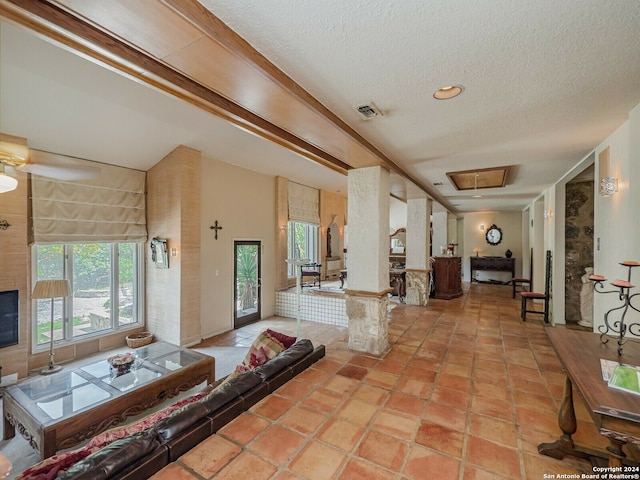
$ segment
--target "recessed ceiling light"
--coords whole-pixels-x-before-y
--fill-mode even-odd
[[[444,100],[453,98],[461,94],[464,90],[463,86],[459,85],[453,85],[444,87],[437,90],[433,95],[434,98],[440,100]]]

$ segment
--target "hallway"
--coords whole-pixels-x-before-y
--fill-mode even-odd
[[[398,305],[389,313],[389,338],[392,348],[382,359],[349,351],[346,347],[347,331],[343,328],[306,322],[302,326],[302,336],[327,346],[327,356],[276,391],[152,478],[156,480],[225,478],[278,479],[410,479],[469,480],[526,478],[541,479],[547,474],[593,473],[589,463],[570,458],[560,461],[537,454],[537,444],[558,439],[557,413],[563,393],[564,375],[545,334],[541,316],[531,314],[525,323],[519,319],[520,298],[511,299],[511,287],[483,284],[465,285],[465,295],[450,301],[431,299],[429,307]],[[272,318],[205,341],[200,346],[249,346],[259,332],[268,327],[295,335],[295,320]],[[597,431],[576,394],[578,430],[573,439],[582,446],[603,450],[609,444]]]

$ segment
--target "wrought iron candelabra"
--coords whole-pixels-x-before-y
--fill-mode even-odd
[[[594,291],[601,294],[612,293],[617,293],[622,304],[607,311],[604,316],[605,324],[597,327],[601,334],[600,338],[602,343],[607,343],[610,339],[606,337],[613,334],[617,336],[618,352],[618,356],[622,355],[622,349],[623,345],[626,341],[625,336],[627,332],[633,335],[640,336],[640,323],[635,322],[629,323],[625,323],[625,316],[630,308],[640,313],[640,310],[633,305],[632,300],[640,293],[630,294],[630,290],[635,287],[630,283],[631,277],[631,270],[635,267],[640,266],[640,263],[633,261],[624,261],[619,264],[628,268],[627,281],[617,279],[610,283],[617,289],[613,290],[605,290],[604,282],[607,280],[604,276],[594,274],[588,278],[594,282]],[[612,313],[621,310],[621,315],[619,320],[611,322],[609,318]]]

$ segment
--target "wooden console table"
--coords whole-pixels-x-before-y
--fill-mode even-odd
[[[471,282],[477,281],[474,276],[474,271],[492,271],[511,272],[511,278],[515,278],[515,258],[497,257],[486,257],[472,256],[470,259],[470,272]]]
[[[564,397],[558,415],[558,422],[562,435],[556,442],[539,444],[538,449],[539,453],[561,460],[566,455],[578,457],[587,460],[596,466],[598,458],[608,460],[609,467],[620,467],[625,457],[621,447],[627,442],[640,443],[640,396],[610,388],[602,377],[600,358],[633,365],[640,365],[640,344],[629,340],[625,345],[622,357],[617,355],[617,343],[613,338],[606,344],[601,343],[599,334],[556,327],[545,329],[556,353],[565,370],[566,378],[564,389]],[[572,387],[579,393],[595,425],[601,434],[607,436],[610,442],[607,453],[588,450],[575,445],[571,436],[577,431],[577,423],[573,404]]]
[[[129,416],[138,414],[164,400],[205,381],[213,381],[215,376],[214,358],[191,350],[182,348],[163,342],[158,342],[136,349],[132,352],[139,358],[137,366],[128,373],[117,376],[113,375],[107,361],[94,358],[78,363],[75,368],[65,368],[60,372],[48,376],[31,378],[5,390],[3,401],[4,439],[14,438],[16,428],[44,458],[54,455],[58,450],[71,447],[123,421]]]

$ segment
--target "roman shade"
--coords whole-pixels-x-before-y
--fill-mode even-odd
[[[289,221],[295,221],[320,225],[319,206],[319,190],[303,185],[292,182],[288,182],[288,213]]]
[[[145,205],[145,172],[109,165],[74,159],[74,163],[82,167],[99,168],[99,174],[93,178],[71,181],[64,181],[32,174],[30,181],[30,210],[31,242],[40,244],[90,242],[130,242],[147,241]],[[46,163],[50,154],[39,152],[38,162]]]

